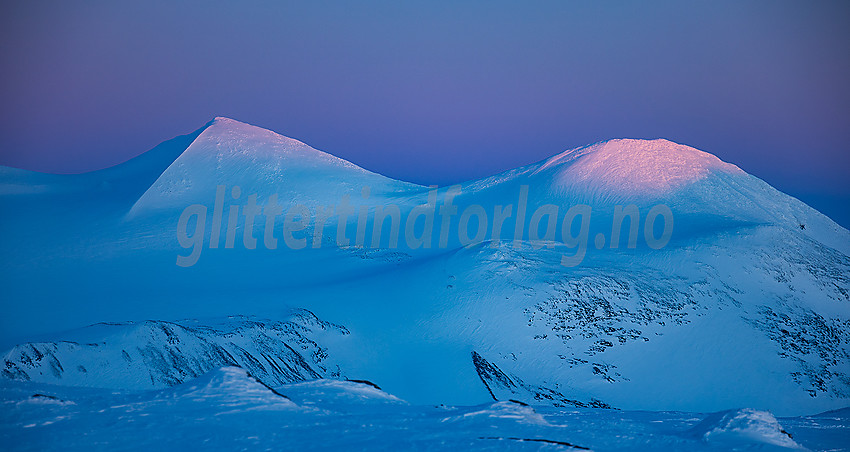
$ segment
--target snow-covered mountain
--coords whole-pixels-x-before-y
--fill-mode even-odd
[[[347,161],[315,149],[301,142],[258,127],[220,117],[210,123],[194,140],[159,176],[132,207],[131,214],[170,208],[184,209],[188,204],[203,203],[212,205],[217,185],[238,186],[246,196],[253,194],[277,194],[282,203],[335,203],[346,194],[359,194],[361,187],[368,186],[377,192],[399,192],[420,188],[416,185],[391,179],[368,171]]]
[[[104,387],[75,369],[97,366],[110,369],[109,387],[140,388],[177,383],[216,367],[237,363],[268,384],[319,376],[367,379],[413,403],[478,404],[492,399],[561,406],[711,412],[746,406],[788,415],[809,414],[850,405],[850,233],[810,207],[710,154],[665,140],[613,140],[567,151],[544,161],[462,185],[453,200],[459,214],[477,205],[491,217],[484,235],[470,244],[461,243],[457,220],[449,226],[445,246],[438,246],[440,217],[435,222],[433,247],[412,246],[403,239],[391,250],[382,235],[379,247],[341,247],[330,235],[340,230],[355,244],[359,211],[373,214],[378,206],[395,205],[402,221],[430,203],[438,213],[456,188],[428,188],[387,178],[273,132],[219,117],[199,131],[163,144],[153,156],[143,155],[116,168],[78,176],[57,177],[5,169],[0,172],[0,205],[7,214],[0,225],[5,314],[0,322],[7,378]],[[321,228],[326,236],[299,249],[264,246],[265,208],[275,194],[280,205],[333,206],[346,196],[353,209],[341,225],[338,211],[320,225],[313,209],[300,234]],[[549,218],[538,216],[539,229],[514,222],[525,191],[527,218],[548,205],[559,208],[558,224],[570,207],[583,204],[593,210],[585,229],[566,227],[576,244],[542,232]],[[288,320],[289,308],[304,308],[350,332],[342,341],[335,327],[303,350],[292,345],[301,339],[270,325]],[[193,204],[205,207],[208,216],[197,263],[183,268],[174,260],[193,251],[178,242],[180,213]],[[643,239],[655,229],[643,223],[649,209],[668,205],[675,225],[667,245],[655,250]],[[631,221],[623,222],[621,240],[612,246],[615,208],[632,205],[639,210],[634,248],[628,245]],[[225,186],[219,234],[234,236],[232,248],[210,246],[219,186]],[[242,212],[228,233],[229,207],[243,209],[252,194],[260,211],[251,228]],[[187,324],[176,319],[224,317],[237,314],[259,316],[261,327],[246,318],[226,324]],[[93,339],[75,340],[77,332],[56,333],[96,322],[134,322],[88,329]],[[495,209],[513,206],[499,234],[493,234]],[[155,367],[144,362],[146,346],[168,358]],[[177,331],[183,347],[171,348],[162,327]],[[580,248],[586,253],[577,266],[563,266],[563,257],[575,255]],[[271,221],[277,241],[283,241],[283,215]],[[332,366],[310,361],[316,349],[328,354]],[[241,239],[248,228],[257,242],[253,250]],[[363,237],[370,244],[374,222],[366,222]],[[52,360],[62,363],[61,380],[53,374]]]
[[[22,344],[10,350],[4,358],[3,376],[17,380],[76,386],[130,389],[153,389],[173,386],[223,366],[239,366],[269,386],[320,378],[340,378],[339,369],[328,362],[327,348],[320,345],[314,338],[349,335],[344,327],[321,321],[307,310],[297,310],[282,322],[240,316],[201,323],[197,320],[176,322],[153,321],[98,324],[73,332],[74,340]]]

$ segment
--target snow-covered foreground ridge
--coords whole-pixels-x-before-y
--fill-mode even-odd
[[[217,367],[237,364],[269,386],[317,378],[370,380],[411,403],[472,405],[495,399],[561,407],[708,412],[750,407],[783,416],[809,414],[850,406],[850,233],[808,206],[707,153],[665,140],[613,140],[570,150],[546,160],[458,186],[433,189],[388,178],[267,130],[219,117],[196,132],[166,142],[147,153],[114,168],[76,176],[50,175],[0,168],[1,282],[5,289],[0,340],[6,347],[2,375],[12,381],[119,389],[165,388],[185,382]],[[673,227],[663,246],[653,247],[650,238],[662,237],[667,221],[645,221],[659,204],[668,207]],[[393,225],[415,239],[391,246]],[[574,206],[586,206],[589,211],[562,225]],[[181,267],[174,261],[197,254],[193,265]],[[580,256],[579,265],[563,266],[565,256]],[[343,199],[351,210],[339,211]]]
[[[13,450],[145,450],[165,446],[177,450],[195,449],[202,444],[205,450],[521,450],[630,450],[682,450],[697,451],[736,450],[843,450],[850,426],[850,414],[845,410],[813,416],[778,419],[768,412],[750,409],[739,409],[709,414],[669,412],[631,412],[608,410],[532,407],[514,401],[493,402],[472,406],[414,406],[371,385],[356,382],[319,380],[270,387],[259,382],[243,369],[225,366],[168,389],[140,392],[94,390],[5,381],[0,383],[0,435],[6,448]]]

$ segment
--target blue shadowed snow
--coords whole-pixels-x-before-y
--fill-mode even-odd
[[[366,444],[388,437],[387,447],[445,442],[445,448],[560,448],[566,443],[597,449],[724,449],[726,443],[792,446],[780,425],[811,449],[834,447],[834,432],[846,433],[846,417],[799,417],[850,406],[850,232],[808,206],[710,154],[665,140],[613,140],[567,151],[540,162],[462,185],[446,246],[437,246],[442,230],[437,214],[431,247],[410,246],[401,227],[399,246],[392,249],[386,227],[372,248],[338,246],[336,234],[340,224],[352,245],[358,237],[358,214],[394,205],[402,222],[431,202],[437,213],[455,188],[430,188],[387,178],[278,134],[225,118],[218,118],[194,133],[165,142],[150,152],[114,168],[81,175],[57,176],[0,168],[0,244],[4,315],[0,319],[0,344],[4,347],[3,392],[12,411],[4,415],[3,434],[20,445],[57,446],[64,437],[83,448],[82,430],[114,442],[123,434],[153,442],[133,429],[143,416],[153,419],[167,431],[186,430],[186,445],[213,431],[223,448],[278,446],[289,440],[304,448]],[[225,366],[239,366],[259,380],[259,387],[290,388],[288,409],[265,410],[265,396],[229,414],[230,424],[202,397],[172,395],[195,379]],[[558,207],[558,227],[569,207],[584,204],[592,212],[585,231],[580,220],[566,230],[585,237],[586,253],[578,266],[565,267],[561,260],[581,249],[546,233],[546,219],[532,232],[528,221],[538,208]],[[675,227],[668,245],[656,250],[645,241],[645,214],[661,203],[671,209]],[[610,247],[615,208],[630,205],[640,210],[636,247],[627,248],[628,219],[616,248]],[[480,242],[465,247],[458,236],[460,212],[478,208],[490,217]],[[285,213],[299,203],[309,208],[304,228],[290,238],[304,241],[305,249],[291,249],[284,234]],[[178,223],[186,207],[205,209],[182,234],[204,239],[181,247]],[[283,213],[270,222],[277,248],[266,245],[264,209],[275,195]],[[345,222],[335,212],[318,228],[318,207],[338,207],[344,197],[352,207]],[[492,233],[494,210],[512,205],[499,237]],[[518,238],[515,217],[527,186],[526,221]],[[24,394],[54,388],[68,404]],[[254,198],[259,210],[252,228],[243,210]],[[199,251],[195,265],[177,266],[194,247]],[[360,238],[371,245],[374,222],[369,219]],[[68,425],[46,436],[30,426]],[[385,392],[351,383],[345,379],[374,381]],[[105,432],[120,419],[127,431]],[[424,219],[413,228],[415,237],[424,233]],[[314,245],[308,231],[324,233]],[[242,374],[223,370],[227,382]],[[229,225],[229,211],[242,212]],[[258,433],[256,426],[279,426]]]
[[[806,417],[776,419],[768,412],[746,409],[711,414],[570,409],[523,405],[508,401],[471,406],[413,406],[365,383],[315,381],[285,385],[272,389],[260,384],[242,369],[223,368],[164,391],[121,392],[36,385],[29,383],[3,382],[0,394],[0,437],[9,450],[88,450],[145,449],[165,445],[174,450],[202,447],[208,450],[337,450],[341,449],[398,450],[635,450],[846,450],[846,439],[850,433],[850,418],[843,412]]]

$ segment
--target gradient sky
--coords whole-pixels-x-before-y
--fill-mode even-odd
[[[810,204],[850,228],[850,2],[770,2],[515,2],[196,2],[32,1],[4,2],[0,9],[0,95],[0,164],[47,172],[81,172],[115,165],[177,135],[191,132],[216,116],[226,116],[271,129],[391,177],[427,184],[448,184],[487,175],[545,158],[563,150],[610,138],[666,138],[711,152]]]

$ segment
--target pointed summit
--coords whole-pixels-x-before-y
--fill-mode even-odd
[[[217,117],[209,123],[205,129],[184,153],[196,152],[201,146],[194,145],[207,145],[206,150],[213,151],[219,159],[241,155],[251,157],[253,161],[284,156],[318,160],[327,164],[336,165],[344,167],[362,169],[356,165],[327,153],[315,149],[298,140],[284,136],[273,131],[225,117]]]
[[[144,212],[174,208],[182,208],[195,203],[210,205],[214,200],[217,186],[238,187],[246,197],[256,193],[261,199],[277,193],[283,202],[313,203],[318,202],[336,202],[345,194],[358,193],[363,186],[370,186],[374,191],[417,188],[415,184],[397,181],[369,171],[343,159],[315,149],[302,142],[259,127],[223,117],[216,117],[156,180],[137,201],[130,212],[132,216]]]

